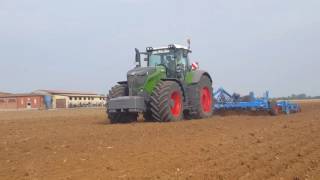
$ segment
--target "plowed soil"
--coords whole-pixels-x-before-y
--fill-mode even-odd
[[[203,120],[192,120],[170,123],[135,123],[110,125],[103,109],[70,110],[14,112],[0,112],[0,179],[97,179],[224,179],[228,180],[243,179],[285,179],[298,180],[307,179],[320,180],[320,102],[311,102],[303,104],[303,112],[287,116],[283,115],[275,117],[265,115],[261,116],[240,115],[218,116]]]

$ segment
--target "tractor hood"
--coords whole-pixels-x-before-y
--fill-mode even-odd
[[[156,72],[156,68],[152,67],[140,67],[130,70],[127,74],[127,78],[129,90],[129,94],[130,96],[134,96],[138,95],[141,91],[141,88],[144,88],[144,86],[149,76]]]
[[[147,76],[155,72],[156,70],[156,68],[154,67],[137,67],[139,68],[135,68],[129,71],[128,70],[127,76]]]

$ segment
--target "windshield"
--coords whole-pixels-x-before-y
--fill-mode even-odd
[[[161,65],[165,66],[169,75],[171,74],[175,74],[177,70],[177,66],[179,66],[179,69],[182,69],[182,71],[186,70],[188,67],[188,59],[187,54],[185,54],[181,51],[169,51],[165,52],[153,52],[149,54],[148,61],[148,66],[151,67],[155,67]]]
[[[173,54],[167,53],[160,53],[162,54],[158,53],[160,54],[151,54],[149,57],[149,67],[154,67],[159,65],[163,65],[169,68],[170,66],[175,65],[175,59]]]
[[[176,58],[174,54],[172,53],[154,53],[149,56],[149,67],[155,67],[159,65],[162,65],[166,67],[168,75],[171,76],[171,75],[173,76],[176,71]]]

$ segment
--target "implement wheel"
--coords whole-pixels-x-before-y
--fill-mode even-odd
[[[183,113],[184,107],[183,102],[184,96],[183,98],[183,93],[178,83],[177,83],[173,81],[161,81],[155,88],[151,96],[151,103],[150,101],[152,116],[155,121],[161,122],[178,121],[183,119]]]
[[[279,115],[280,113],[281,108],[278,106],[276,101],[272,101],[271,103],[270,101],[271,110],[270,111],[270,115],[275,116]]]
[[[110,123],[114,124],[115,123],[126,123],[136,121],[138,116],[138,113],[120,112],[109,112],[107,108],[107,112]],[[128,94],[128,89],[127,85],[121,84],[122,85],[117,85],[113,87],[112,88],[107,96],[107,103],[108,103],[110,99],[118,97],[127,96]]]

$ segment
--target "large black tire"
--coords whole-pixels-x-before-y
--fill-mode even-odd
[[[160,122],[178,121],[183,119],[183,113],[184,107],[183,102],[184,100],[183,93],[178,83],[177,83],[173,81],[161,81],[155,88],[151,96],[151,100],[150,104],[151,108],[151,113],[154,120]]]
[[[147,110],[149,111],[143,113],[144,121],[145,122],[154,122],[155,120],[152,115],[152,114],[151,110]]]
[[[198,84],[194,86],[195,90],[195,94],[190,96],[190,104],[192,108],[191,116],[194,118],[199,119],[211,117],[213,112],[213,97],[212,90],[213,92],[212,83],[209,77],[204,75],[205,76],[202,76]]]
[[[120,112],[109,112],[107,108],[107,112],[110,123],[114,124],[115,123],[126,123],[136,121],[138,116],[138,113]],[[128,94],[128,89],[127,85],[123,84],[119,85],[117,85],[113,87],[112,88],[107,96],[107,103],[108,103],[110,99],[118,97],[127,96]],[[108,108],[108,105],[107,106]]]

